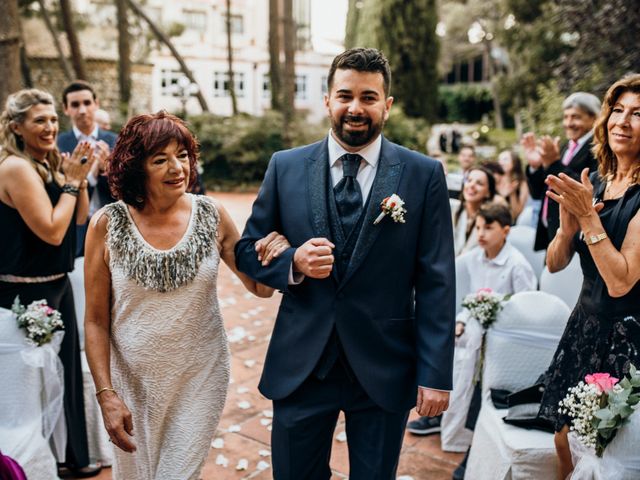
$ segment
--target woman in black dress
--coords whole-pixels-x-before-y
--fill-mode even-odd
[[[640,365],[640,197],[640,75],[635,74],[623,78],[611,86],[606,95],[594,130],[594,153],[598,161],[598,170],[589,179],[587,169],[582,172],[581,181],[576,181],[563,174],[548,177],[547,182],[551,191],[546,194],[560,204],[560,228],[548,248],[547,265],[551,273],[560,270],[568,264],[574,252],[578,252],[584,277],[583,289],[546,375],[546,389],[542,400],[541,415],[554,423],[556,430],[555,442],[559,458],[560,478],[565,478],[573,469],[567,436],[569,419],[558,412],[558,402],[588,373],[606,372],[620,379],[628,373],[630,364]]]
[[[75,218],[86,219],[89,205],[85,179],[93,160],[92,146],[81,142],[70,157],[61,157],[56,145],[58,120],[52,95],[35,89],[20,90],[9,97],[0,118],[0,233],[0,307],[9,309],[18,294],[22,304],[27,305],[35,300],[46,299],[50,306],[60,311],[65,327],[65,332],[59,354],[64,368],[64,411],[68,434],[66,460],[71,474],[78,476],[89,476],[99,473],[99,468],[89,466],[83,395],[83,387],[79,344],[72,290],[66,274],[73,269],[75,246]]]

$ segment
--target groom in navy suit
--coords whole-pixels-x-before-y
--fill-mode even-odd
[[[390,72],[386,58],[376,49],[351,49],[335,58],[329,72],[325,103],[333,126],[327,138],[318,143],[274,154],[236,252],[238,268],[255,279],[284,292],[258,389],[274,403],[272,438],[273,473],[276,480],[327,479],[331,476],[329,461],[334,430],[340,411],[345,413],[351,480],[394,479],[409,410],[416,404],[419,415],[437,416],[447,408],[452,381],[455,288],[452,228],[444,171],[438,161],[385,140],[381,132],[394,99],[389,96]],[[270,231],[284,234],[293,247],[273,257]],[[381,202],[395,193],[400,199],[387,215],[382,215]]]

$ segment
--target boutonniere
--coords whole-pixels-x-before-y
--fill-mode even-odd
[[[407,211],[404,207],[404,201],[396,194],[392,194],[392,195],[382,200],[381,205],[381,212],[372,224],[377,225],[386,215],[390,215],[394,222],[399,223],[405,223],[405,218],[404,216]]]

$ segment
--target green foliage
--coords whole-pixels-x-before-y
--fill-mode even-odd
[[[399,107],[394,106],[391,110],[389,119],[384,129],[384,134],[387,139],[393,142],[413,150],[424,152],[429,135],[429,129],[426,121],[422,119],[408,117]]]
[[[474,123],[480,121],[484,115],[490,113],[493,109],[491,94],[488,88],[484,85],[468,84],[458,84],[456,85],[441,85],[439,88],[439,107],[438,112],[439,116],[442,121],[451,122],[456,121],[468,123]]]
[[[208,114],[190,117],[191,128],[201,143],[201,159],[204,169],[204,181],[211,188],[260,184],[269,161],[274,152],[284,149],[283,133],[283,119],[280,113],[270,111],[260,118],[242,114],[232,117],[223,117]],[[326,126],[309,124],[301,118],[293,122],[291,136],[294,145],[301,145],[320,140],[326,133]]]
[[[557,81],[553,80],[546,85],[544,84],[539,85],[537,91],[538,101],[530,100],[528,107],[522,113],[523,126],[525,131],[533,131],[539,134],[544,134],[554,136],[562,136],[562,127],[561,123],[562,115],[562,102],[564,98],[564,94],[560,92]]]

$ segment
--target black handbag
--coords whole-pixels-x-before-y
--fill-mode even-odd
[[[545,388],[544,383],[538,383],[516,392],[511,393],[503,390],[491,390],[492,400],[496,408],[508,408],[507,414],[503,421],[508,424],[527,429],[533,429],[553,433],[555,432],[554,425],[548,420],[539,416],[541,401]]]

